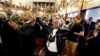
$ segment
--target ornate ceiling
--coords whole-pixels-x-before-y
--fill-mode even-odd
[[[24,0],[12,0],[12,4],[19,3],[21,3],[21,5],[26,5],[33,6],[33,2],[54,2],[55,3],[55,7],[58,8],[60,6],[61,6],[62,1],[63,1],[64,5],[64,7],[69,13],[72,12],[77,11],[79,6],[80,6],[80,1],[82,0],[71,0],[69,1],[71,2],[67,3],[68,0],[26,0],[22,1]],[[100,0],[85,0],[84,4],[83,9],[92,8],[93,7],[100,6]],[[9,0],[2,0],[5,1],[11,1]]]

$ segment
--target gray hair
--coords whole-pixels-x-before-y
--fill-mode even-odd
[[[4,20],[8,20],[7,15],[5,12],[0,12],[0,19]]]

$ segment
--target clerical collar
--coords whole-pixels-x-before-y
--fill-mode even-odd
[[[52,36],[52,37],[55,36],[58,29],[53,29]]]

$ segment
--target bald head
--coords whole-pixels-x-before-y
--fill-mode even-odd
[[[80,16],[76,16],[74,19],[74,23],[76,24],[80,24],[81,20],[82,20]]]
[[[0,12],[0,21],[3,21],[7,20],[7,16],[5,12]]]
[[[8,15],[12,15],[12,11],[11,8],[9,8],[5,11],[7,14]]]
[[[55,28],[59,28],[60,26],[60,24],[58,19],[53,19],[52,24],[53,22],[53,27]]]
[[[31,20],[32,18],[32,14],[29,12],[24,12],[22,20],[25,21]]]

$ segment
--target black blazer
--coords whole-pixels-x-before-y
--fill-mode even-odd
[[[16,30],[17,33],[24,37],[28,37],[33,33],[34,29],[34,27],[33,22],[29,22],[31,23],[26,23]]]
[[[9,20],[5,20],[1,23],[0,21],[0,32],[2,43],[2,48],[3,46],[2,50],[4,51],[4,50],[8,51],[3,53],[7,53],[4,55],[11,56],[19,56],[20,48],[20,42],[19,44],[20,40],[19,37],[13,28],[9,26],[8,21],[9,23]]]
[[[56,39],[58,53],[62,52],[64,46],[63,45],[64,37],[68,37],[67,36],[68,31],[66,30],[58,29],[57,34],[56,32],[56,37],[57,41]]]
[[[15,50],[16,47],[19,48],[19,37],[15,31],[14,32],[13,28],[10,27],[8,23],[8,21],[3,22],[0,26],[0,33],[3,44],[3,47],[6,48],[10,48],[14,50]]]
[[[16,31],[18,35],[22,38],[22,47],[27,48],[33,48],[34,42],[33,43],[34,39],[34,26],[33,22],[29,22],[31,23],[27,23],[22,26],[22,27],[17,29]]]

